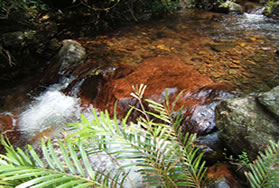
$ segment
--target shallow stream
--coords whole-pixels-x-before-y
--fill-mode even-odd
[[[266,91],[278,84],[279,71],[278,62],[278,22],[267,18],[260,14],[229,15],[193,10],[187,10],[176,13],[160,20],[155,20],[131,26],[121,28],[111,33],[95,37],[82,37],[77,39],[87,51],[88,59],[99,67],[114,67],[141,64],[145,59],[160,56],[176,57],[185,64],[193,66],[202,74],[208,76],[215,82],[221,82],[232,85],[237,92],[248,93],[262,91]],[[90,111],[92,107],[83,107],[80,100],[77,96],[67,96],[62,92],[76,77],[65,77],[61,75],[60,81],[56,84],[50,86],[38,95],[34,95],[30,89],[27,93],[15,93],[29,83],[24,83],[16,88],[10,89],[11,93],[6,92],[2,97],[5,104],[0,107],[0,124],[3,130],[9,132],[5,126],[18,133],[12,135],[14,143],[34,143],[42,138],[54,134],[59,135],[58,130],[62,130],[67,122],[78,121],[81,113],[86,113],[91,118]],[[214,121],[214,111],[215,105],[208,104],[193,111],[193,117],[197,117],[208,125],[214,126],[207,120]],[[21,101],[20,104],[14,101]]]

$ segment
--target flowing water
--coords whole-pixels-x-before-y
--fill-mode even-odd
[[[77,39],[87,49],[88,59],[93,61],[100,66],[138,65],[146,58],[161,56],[175,56],[183,62],[196,68],[201,74],[209,76],[215,82],[221,82],[233,85],[237,91],[247,93],[268,89],[278,84],[278,31],[278,23],[259,14],[227,15],[190,10],[177,13],[166,18],[120,29],[111,34],[89,38],[85,37]],[[18,96],[10,94],[4,97],[5,105],[2,105],[0,118],[9,116],[12,120],[12,129],[18,132],[16,140],[20,140],[24,142],[33,143],[45,136],[58,135],[65,127],[66,122],[78,121],[81,113],[85,113],[88,119],[93,118],[90,112],[92,107],[84,107],[78,95],[66,96],[63,91],[76,77],[68,78],[61,74],[61,81],[48,87],[45,91],[38,95],[33,96],[31,92],[20,99],[28,101],[22,105],[7,102],[15,100]],[[233,97],[226,95],[211,103],[196,106],[190,119],[199,119],[203,127],[214,127],[214,110],[217,102],[222,98]],[[79,93],[79,84],[77,84],[72,93]],[[2,120],[0,125],[5,127],[5,123],[10,121]],[[137,174],[130,177],[136,181]],[[208,93],[201,94],[204,98]],[[106,162],[106,157],[101,159]],[[216,139],[217,135],[212,137]]]

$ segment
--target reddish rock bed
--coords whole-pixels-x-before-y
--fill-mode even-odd
[[[137,100],[130,95],[132,91],[132,86],[138,86],[142,84],[148,85],[145,91],[144,98],[152,99],[158,102],[163,102],[165,98],[165,89],[167,88],[170,101],[174,100],[177,95],[182,91],[184,91],[178,101],[175,110],[184,105],[185,127],[190,130],[200,133],[211,131],[215,126],[212,121],[211,127],[205,127],[205,125],[201,125],[191,118],[197,107],[201,108],[204,105],[208,105],[216,100],[231,96],[230,92],[234,89],[231,86],[220,83],[215,83],[208,77],[199,73],[194,67],[182,63],[177,58],[165,57],[148,58],[141,64],[134,66],[121,66],[118,68],[104,79],[102,84],[98,85],[94,77],[87,78],[83,83],[81,87],[81,99],[83,104],[87,105],[92,104],[97,108],[101,110],[108,109],[111,114],[114,110],[114,105],[118,100],[117,113],[120,117],[124,117],[131,105],[137,105]],[[93,95],[87,94],[94,88],[94,84],[98,91],[93,91],[98,95]],[[135,113],[131,115],[132,120],[136,115]],[[210,113],[214,112],[213,108]],[[212,117],[204,117],[210,119]],[[205,114],[206,116],[211,114]]]

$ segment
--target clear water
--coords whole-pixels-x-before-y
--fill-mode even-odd
[[[19,131],[20,131],[24,139],[28,141],[34,141],[34,137],[41,136],[41,133],[48,130],[53,130],[46,136],[59,135],[60,131],[66,127],[66,123],[75,121],[79,121],[80,114],[84,113],[89,120],[93,118],[91,112],[91,108],[84,108],[81,106],[80,99],[74,96],[66,96],[61,90],[67,87],[67,86],[74,78],[65,78],[59,83],[51,86],[43,93],[39,96],[34,98],[32,103],[19,115],[18,120]],[[278,39],[278,25],[274,21],[259,14],[246,14],[238,16],[227,16],[225,15],[222,21],[215,21],[190,19],[181,15],[184,13],[179,13],[182,14],[178,17],[168,19],[158,25],[153,25],[154,28],[159,30],[164,29],[179,30],[184,29],[185,25],[189,25],[190,29],[190,34],[197,34],[201,35],[205,34],[210,35],[215,39],[227,38],[250,37],[256,34],[266,36],[272,38],[272,43],[277,43]],[[197,106],[194,112],[193,121],[196,121],[206,128],[213,125],[214,119],[214,110],[216,103],[203,106]],[[101,154],[91,157],[92,163],[105,169],[112,170],[116,167],[112,161],[105,155]],[[130,175],[130,179],[135,183],[136,187],[141,187],[142,178],[137,171],[139,169],[133,169]],[[120,162],[124,165],[130,162],[125,160]],[[77,93],[79,89],[77,85],[74,92]],[[128,181],[125,187],[131,187]],[[174,92],[171,87],[168,92]],[[209,26],[209,22],[214,24],[210,25]],[[161,27],[164,23],[165,27]],[[42,138],[38,137],[38,141]],[[199,40],[203,38],[198,38]]]

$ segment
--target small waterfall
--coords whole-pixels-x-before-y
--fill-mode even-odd
[[[81,110],[80,107],[79,99],[74,97],[64,95],[60,90],[64,88],[71,82],[72,79],[64,79],[61,83],[50,86],[45,92],[38,97],[36,97],[26,110],[19,115],[19,130],[27,141],[32,138],[37,134],[49,129],[53,129],[54,130],[59,129],[64,127],[66,123],[77,119],[79,116]]]
[[[51,86],[43,93],[38,97],[34,98],[34,100],[27,108],[27,109],[20,114],[18,123],[19,125],[19,130],[24,140],[29,143],[37,145],[44,135],[43,132],[47,132],[47,136],[56,137],[60,136],[61,131],[66,127],[66,123],[72,122],[79,121],[80,114],[83,113],[89,121],[94,119],[91,106],[85,109],[81,107],[80,99],[74,96],[66,96],[62,91],[76,78],[64,78],[59,84],[55,84]],[[118,165],[112,160],[112,158],[105,153],[97,153],[99,154],[90,155],[90,160],[92,165],[94,169],[101,171],[106,170],[114,175],[114,170],[118,169]],[[140,169],[136,167],[132,167],[128,170],[130,170],[129,178],[136,188],[139,187],[143,187],[143,177],[136,171]],[[121,160],[117,162],[120,165],[127,165],[131,163],[131,160]],[[124,183],[124,187],[132,187],[129,181]]]

